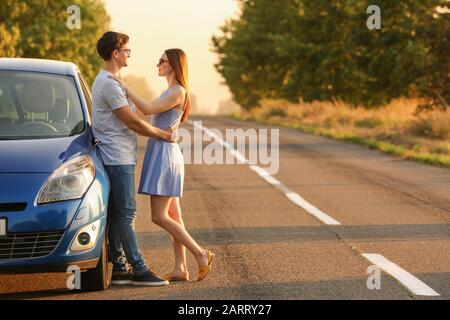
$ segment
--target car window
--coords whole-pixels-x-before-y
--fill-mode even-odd
[[[81,85],[83,92],[84,95],[86,99],[86,103],[88,108],[89,115],[92,119],[92,100],[90,92],[86,83],[81,75],[82,74],[78,74]]]
[[[84,131],[84,118],[79,94],[73,77],[21,71],[0,71],[0,139],[38,139],[70,136]]]

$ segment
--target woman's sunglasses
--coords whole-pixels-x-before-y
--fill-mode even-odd
[[[157,65],[159,67],[162,63],[169,62],[168,60],[159,59],[159,61]]]

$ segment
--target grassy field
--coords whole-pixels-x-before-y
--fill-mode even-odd
[[[302,131],[362,145],[407,159],[418,161],[450,168],[450,110],[444,111],[425,111],[416,115],[416,108],[419,103],[418,100],[399,99],[382,108],[370,109],[352,107],[339,102],[318,102],[293,104],[283,100],[269,100],[261,102],[261,107],[255,108],[250,111],[240,111],[233,114],[233,118],[240,120],[252,120],[262,123],[298,129]]]

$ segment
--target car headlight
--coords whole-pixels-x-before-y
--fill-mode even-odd
[[[91,157],[89,156],[79,156],[61,165],[47,180],[38,195],[37,200],[37,204],[42,204],[60,201],[78,199],[83,196],[95,178],[95,167]]]

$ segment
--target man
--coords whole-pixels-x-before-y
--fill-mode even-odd
[[[130,56],[131,51],[128,47],[129,36],[115,32],[106,32],[97,42],[97,51],[104,61],[104,67],[97,76],[92,87],[93,105],[93,129],[95,137],[101,141],[99,147],[110,182],[109,219],[109,254],[113,265],[112,284],[119,285],[131,284],[136,285],[156,286],[169,285],[168,281],[157,276],[147,268],[146,263],[139,250],[134,224],[136,217],[135,172],[137,145],[137,133],[145,136],[164,139],[173,143],[172,130],[164,131],[152,126],[144,120],[143,115],[128,98],[123,88],[115,81],[107,77],[111,74],[118,75],[121,69],[127,66],[127,60]],[[132,270],[128,267],[131,263]]]

